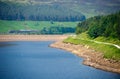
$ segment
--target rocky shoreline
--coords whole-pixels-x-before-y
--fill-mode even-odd
[[[63,49],[71,52],[74,54],[76,54],[76,55],[84,58],[83,64],[94,67],[100,69],[111,72],[119,73],[120,75],[120,61],[111,60],[103,58],[103,54],[94,50],[90,48],[88,47],[90,46],[76,45],[68,43],[65,43],[61,41],[57,41],[59,42],[56,42],[50,45],[51,47]]]

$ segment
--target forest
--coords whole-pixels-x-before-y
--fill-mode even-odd
[[[54,4],[54,3],[50,5],[51,4],[34,4],[34,5],[31,3],[18,3],[8,2],[4,2],[0,1],[0,19],[3,20],[25,20],[40,21],[52,21],[50,20],[55,21],[82,21],[86,19],[86,17],[81,13],[77,11],[73,11],[75,10],[68,8],[70,7],[59,6],[62,4]]]
[[[100,36],[109,37],[116,38],[120,39],[120,12],[116,12],[118,13],[108,15],[106,16],[96,16],[88,19],[80,23],[78,23],[76,30],[76,34],[79,34],[83,32],[87,31],[87,33],[90,37],[95,38]]]

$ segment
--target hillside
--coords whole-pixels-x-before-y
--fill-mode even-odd
[[[116,12],[116,11],[120,10],[120,0],[94,0],[96,1],[90,0],[0,0],[0,19],[5,20],[34,20],[51,21],[49,20],[58,21],[81,21],[85,20],[85,17],[88,18],[92,16],[99,15],[105,15],[107,14]]]
[[[9,2],[2,2],[1,0],[0,5],[0,19],[5,20],[28,20],[39,21],[37,20],[42,21],[52,21],[50,20],[55,21],[81,21],[85,20],[85,16],[82,13],[75,11],[74,10],[69,8],[70,7],[61,6],[61,3],[43,3],[45,2],[41,3],[34,3],[36,4],[29,2],[25,3],[13,2],[7,1]]]
[[[79,44],[91,49],[95,49],[94,50],[102,53],[104,58],[110,59],[111,61],[111,59],[115,60],[120,61],[120,12],[114,14],[112,14],[105,16],[96,16],[88,19],[80,23],[78,23],[78,25],[76,29],[76,33],[79,35],[72,37],[70,37],[63,41],[66,43],[77,44],[77,45]]]
[[[88,35],[93,38],[95,38],[101,36],[115,38],[120,39],[120,12],[117,13],[105,16],[97,16],[90,18],[85,21],[83,21],[83,22],[78,24],[76,31],[77,34],[87,31]]]

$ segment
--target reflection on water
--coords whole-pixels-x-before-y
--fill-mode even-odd
[[[0,45],[2,45],[4,46],[0,47],[0,79],[120,79],[120,74],[113,73],[107,72],[90,67],[82,64],[82,59],[66,51],[54,48],[51,48],[47,46],[51,43],[53,42],[1,42]],[[5,44],[5,47],[4,45]]]

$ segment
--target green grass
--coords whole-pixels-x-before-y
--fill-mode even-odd
[[[91,48],[102,53],[103,53],[104,57],[109,59],[120,60],[120,49],[117,48],[113,46],[102,44],[100,44],[90,41],[87,40],[92,40],[86,36],[84,35],[88,35],[84,33],[82,34],[77,36],[76,38],[70,37],[64,40],[64,42],[67,42],[68,44],[68,42],[73,44],[77,44],[75,45],[79,44],[83,45],[87,45]],[[81,38],[81,39],[80,40],[80,38]]]
[[[53,24],[49,21],[12,21],[0,20],[0,32],[5,32],[5,33],[9,31],[10,30],[16,30],[25,29],[34,30],[32,29],[36,30],[40,30],[44,28],[45,27],[49,27],[53,26],[60,27],[76,27],[76,26],[78,22],[53,22]]]
[[[116,38],[108,37],[109,38],[103,37],[99,37],[93,40],[104,42],[107,42],[119,45],[120,47],[120,40]]]

